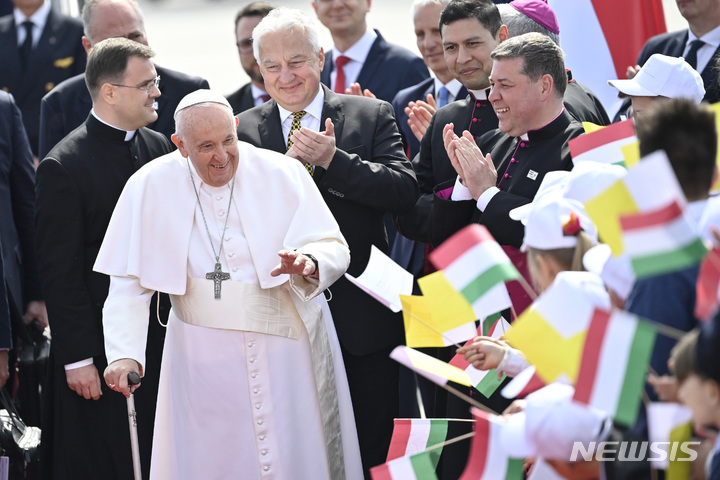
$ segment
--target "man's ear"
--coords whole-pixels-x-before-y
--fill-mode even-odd
[[[85,36],[83,36],[82,39],[82,44],[87,54],[88,53],[92,47],[92,45],[89,39]]]
[[[181,138],[176,134],[178,133],[174,133],[171,137],[172,142],[176,145],[181,154],[186,159],[189,155],[184,145],[184,143]],[[235,117],[236,119],[237,121],[237,117]]]

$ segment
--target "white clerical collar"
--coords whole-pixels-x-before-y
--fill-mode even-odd
[[[476,100],[487,100],[488,98],[488,93],[489,88],[485,89],[479,90],[467,90],[471,93],[472,93]]]
[[[334,45],[332,50],[333,62],[341,55],[345,56],[356,62],[364,63],[368,55],[371,48],[377,37],[376,33],[373,29],[368,27],[368,28],[362,37],[353,45],[344,52],[340,52]]]
[[[311,103],[303,109],[306,113],[306,115],[310,115],[319,120],[319,122],[322,118],[322,110],[324,102],[324,93],[323,89],[319,85],[319,89],[318,93]],[[294,112],[288,110],[283,107],[278,103],[278,108],[280,116],[281,123],[285,122],[286,119],[294,113]]]
[[[42,32],[47,21],[51,9],[51,5],[49,1],[45,1],[41,7],[33,14],[30,17],[26,17],[18,8],[14,8],[13,13],[16,27],[19,31],[21,25],[27,20],[30,20],[34,25],[34,32]],[[39,35],[34,34],[34,38],[33,45],[37,44],[37,40],[39,39]]]
[[[438,92],[440,88],[444,86],[452,96],[453,99],[457,100],[458,93],[462,87],[462,85],[458,80],[453,78],[451,81],[446,84],[444,84],[435,76],[434,81],[435,92]]]
[[[134,136],[137,130],[128,131],[124,129],[119,128],[105,121],[98,116],[92,107],[91,112],[91,113],[97,120],[106,125],[117,130],[125,132],[125,136],[124,141],[130,141]]]

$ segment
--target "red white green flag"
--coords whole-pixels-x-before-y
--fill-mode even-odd
[[[520,480],[524,478],[523,466],[524,460],[510,458],[501,447],[500,435],[504,420],[500,417],[486,413],[473,407],[473,416],[475,420],[475,433],[473,437],[468,462],[459,480]]]
[[[389,462],[398,458],[415,454],[424,451],[430,447],[444,443],[447,439],[448,425],[448,419],[395,419],[393,433],[386,461]],[[428,451],[433,468],[436,468],[442,451],[442,446]]]
[[[461,293],[472,306],[477,318],[484,318],[511,307],[511,302],[504,282],[518,279],[520,274],[500,246],[485,227],[478,224],[472,224],[456,233],[431,253],[429,257],[435,267],[442,270],[450,284]]]
[[[592,161],[602,163],[618,164],[625,167],[625,157],[622,150],[623,146],[637,141],[635,134],[634,124],[633,120],[629,119],[621,122],[618,122],[572,139],[568,143],[574,165],[586,161]]]
[[[479,370],[474,367],[465,359],[463,355],[456,354],[449,363],[465,371],[470,376],[473,386],[486,397],[490,397],[497,389],[506,377],[504,374],[498,379],[498,373],[495,369],[485,370]],[[488,317],[495,318],[495,322],[486,331],[482,332],[483,324],[478,329],[478,335],[482,335],[494,338],[501,338],[510,327],[510,324],[501,316]],[[466,344],[471,344],[475,339],[471,339]]]
[[[662,207],[634,214],[620,215],[620,221],[625,252],[629,255],[633,269],[637,278],[643,278],[689,267],[700,262],[707,252],[694,223],[687,216],[682,206],[676,200]]]
[[[398,458],[387,463],[371,468],[370,472],[372,480],[437,480],[436,473],[428,452],[422,452],[417,454]]]
[[[654,327],[628,312],[616,310],[611,312],[595,309],[587,334],[575,390],[574,400],[585,403],[602,410],[613,416],[618,423],[625,425],[633,425],[636,419],[645,383],[645,377],[655,341],[656,331]]]

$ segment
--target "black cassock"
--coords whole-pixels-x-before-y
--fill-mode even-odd
[[[64,480],[103,479],[133,479],[126,401],[124,396],[109,389],[102,378],[106,365],[102,325],[102,310],[109,288],[109,276],[91,271],[117,200],[128,178],[145,163],[172,150],[170,142],[162,135],[145,128],[138,130],[130,141],[125,141],[126,132],[105,125],[91,114],[85,122],[61,141],[39,165],[36,178],[36,221],[38,229],[37,242],[41,279],[52,335],[49,371],[43,398],[44,403],[41,450],[44,479]],[[150,319],[145,377],[135,396],[138,418],[138,430],[144,478],[148,477],[159,369],[165,332],[154,317]],[[86,400],[68,388],[64,365],[92,358],[101,380],[102,394],[99,400]],[[161,317],[167,318],[167,297],[161,303]]]

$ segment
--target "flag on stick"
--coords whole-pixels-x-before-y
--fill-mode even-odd
[[[473,407],[473,416],[476,422],[475,427],[475,434],[472,440],[469,458],[460,480],[520,480],[524,478],[523,466],[524,460],[510,458],[501,447],[499,435],[504,421],[499,417],[485,413]]]
[[[389,462],[397,458],[415,454],[424,451],[430,447],[441,444],[446,441],[448,429],[448,419],[395,419],[393,432],[386,462]],[[442,446],[428,451],[433,468],[436,468],[442,451]]]
[[[490,397],[497,389],[507,376],[503,375],[498,379],[498,373],[495,368],[488,370],[478,370],[471,364],[460,354],[456,354],[449,363],[465,371],[470,376],[473,386],[486,397]],[[510,328],[510,324],[500,316],[484,335],[493,338],[501,338]],[[475,342],[473,338],[466,343],[466,345]],[[478,331],[479,336],[484,332]],[[478,330],[484,327],[481,325]]]
[[[437,480],[435,469],[431,460],[429,452],[423,452],[409,456],[401,457],[384,464],[371,468],[370,472],[372,480]]]
[[[628,119],[587,133],[571,140],[568,143],[573,161],[575,165],[582,162],[591,161],[602,163],[618,164],[625,167],[625,157],[621,147],[638,141],[635,135],[634,123],[632,119]]]
[[[616,310],[611,312],[596,308],[589,326],[575,389],[574,400],[585,403],[602,410],[613,416],[618,423],[629,426],[635,423],[645,383],[645,378],[656,335],[656,329],[646,322],[641,321],[635,316],[627,312]]]
[[[472,306],[477,318],[484,318],[511,307],[511,302],[504,282],[519,279],[520,274],[502,249],[485,227],[478,224],[472,224],[462,229],[447,240],[430,254],[430,259],[435,267],[442,270],[449,283],[460,292]]]

